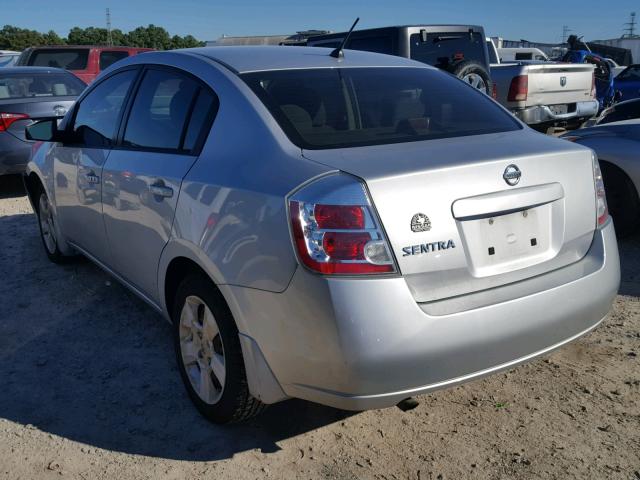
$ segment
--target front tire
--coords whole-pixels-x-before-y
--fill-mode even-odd
[[[203,416],[214,423],[221,424],[243,421],[260,413],[267,406],[250,395],[237,328],[230,312],[223,298],[209,279],[200,274],[193,274],[186,277],[179,286],[177,291],[172,318],[176,357],[180,373],[190,398]]]
[[[37,206],[37,215],[41,239],[48,258],[54,263],[59,264],[64,262],[66,258],[60,250],[52,208],[48,197],[44,191],[40,191],[38,195]]]

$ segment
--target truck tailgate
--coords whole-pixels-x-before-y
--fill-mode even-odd
[[[527,106],[566,104],[587,101],[592,99],[593,74],[594,66],[587,64],[538,64],[527,66],[528,84],[528,91]]]

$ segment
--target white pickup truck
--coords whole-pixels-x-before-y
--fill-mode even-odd
[[[576,127],[597,114],[599,105],[595,97],[594,66],[587,64],[576,64],[545,62],[517,62],[501,63],[494,45],[490,38],[486,40],[490,59],[490,70],[496,93],[496,100],[524,122],[537,130],[546,131],[549,127],[558,126]]]

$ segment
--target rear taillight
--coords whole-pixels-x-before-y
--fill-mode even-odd
[[[0,131],[5,131],[9,128],[11,124],[19,120],[29,119],[29,115],[20,113],[0,113]]]
[[[520,101],[526,101],[528,93],[528,75],[520,75],[513,78],[510,85],[507,100],[511,102]]]
[[[289,207],[294,245],[300,262],[317,273],[333,275],[383,274],[396,272],[395,264],[386,238],[362,183],[349,175],[339,174],[322,178],[302,188],[289,199]]]
[[[493,83],[492,90],[492,95],[491,95],[494,100],[497,100],[497,87],[496,83]]]
[[[604,183],[598,160],[595,154],[593,154],[593,164],[596,204],[596,209],[597,225],[600,226],[606,222],[609,216]]]

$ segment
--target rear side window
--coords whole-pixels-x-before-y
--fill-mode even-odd
[[[87,68],[89,49],[66,49],[52,49],[34,50],[29,57],[27,65],[32,66],[40,66],[60,68],[71,70],[83,70]]]
[[[3,75],[0,71],[0,99],[14,99],[23,98],[46,97],[78,96],[85,89],[85,84],[76,77],[69,73],[15,74]]]
[[[437,33],[427,33],[426,39],[423,43],[421,34],[414,34],[410,36],[410,55],[412,59],[443,69],[449,69],[453,63],[462,60],[472,60],[484,65],[486,64],[484,49],[486,39],[478,33],[452,32],[450,33],[441,32]]]
[[[127,51],[101,51],[99,59],[99,67],[101,71],[106,69],[116,62],[120,60],[128,57],[129,55]]]
[[[498,59],[496,55],[496,51],[492,43],[488,41],[487,42],[487,48],[489,56],[489,60],[491,64],[495,64],[499,63]]]
[[[134,147],[145,148],[178,150],[182,148],[183,132],[195,98],[198,93],[200,87],[195,81],[176,72],[163,70],[148,70],[141,83],[133,103],[124,134],[124,145]]]
[[[447,74],[429,68],[344,68],[336,69],[285,70],[248,73],[240,76],[266,105],[293,143],[302,148],[316,149],[350,147],[415,141],[502,132],[520,129],[520,124],[488,97]]]
[[[393,54],[392,45],[392,39],[390,35],[381,35],[377,36],[371,36],[359,38],[357,37],[351,39],[347,47],[349,49],[373,52],[378,53],[389,54]]]
[[[107,147],[112,145],[126,96],[137,74],[136,70],[126,70],[110,77],[96,86],[80,103],[74,119],[73,130],[78,142],[86,146]]]
[[[517,52],[519,53],[515,53],[515,60],[531,60],[533,56],[533,54],[529,52],[523,52],[525,53]]]
[[[211,124],[211,121],[217,112],[218,106],[218,99],[208,90],[201,88],[195,103],[187,129],[185,134],[183,148],[184,150],[193,151],[205,140],[207,134],[207,130]]]

